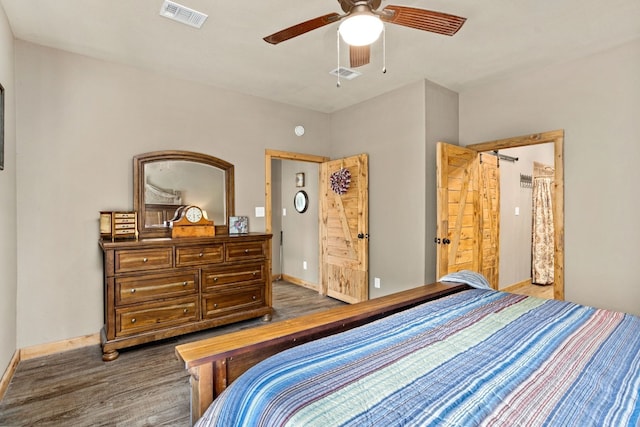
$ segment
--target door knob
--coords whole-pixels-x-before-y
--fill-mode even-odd
[[[434,243],[439,244],[440,244],[441,240],[441,239],[436,237],[435,239],[434,237]]]
[[[443,244],[449,244],[451,243],[450,239],[446,238],[443,239]]]

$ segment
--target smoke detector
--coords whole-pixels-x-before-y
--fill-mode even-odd
[[[182,23],[197,28],[201,28],[208,16],[205,14],[176,3],[169,0],[165,0],[161,7],[160,14],[162,16]]]

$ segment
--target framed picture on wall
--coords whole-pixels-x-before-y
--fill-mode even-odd
[[[229,234],[243,234],[248,233],[248,216],[233,216],[229,218]]]
[[[301,172],[300,173],[296,173],[296,187],[304,187],[305,183],[305,174]]]
[[[0,85],[0,170],[4,170],[4,104],[4,89],[1,83]]]

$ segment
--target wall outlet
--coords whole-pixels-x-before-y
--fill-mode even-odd
[[[307,270],[307,261],[303,261],[303,270]]]
[[[380,288],[381,286],[381,282],[380,278],[376,277],[374,279],[374,287],[376,288]]]
[[[287,214],[286,208],[283,208],[282,211],[282,216],[286,216]]]

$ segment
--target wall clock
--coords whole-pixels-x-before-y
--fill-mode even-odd
[[[307,210],[308,206],[308,196],[306,192],[301,190],[296,193],[294,197],[294,206],[296,211],[300,213],[303,213]]]
[[[172,238],[181,237],[210,237],[215,235],[214,223],[206,218],[201,208],[194,205],[186,205],[177,209],[174,218],[170,221],[171,233]]]

